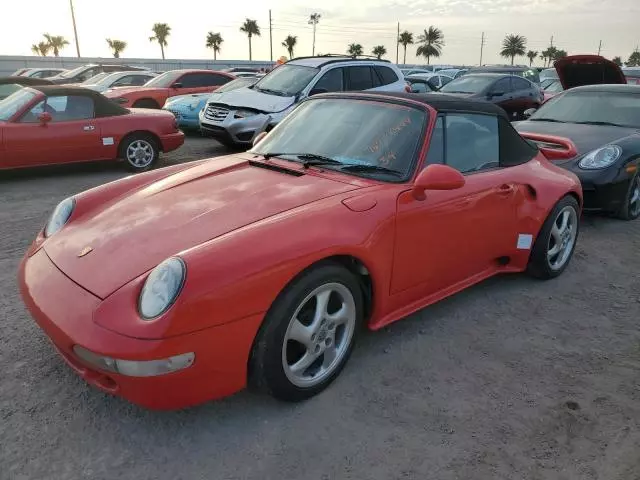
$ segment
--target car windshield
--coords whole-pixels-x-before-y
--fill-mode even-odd
[[[90,85],[95,84],[110,74],[108,73],[100,73],[88,79],[81,83],[81,85]]]
[[[552,93],[559,93],[563,91],[564,89],[562,86],[561,82],[558,80],[552,80],[550,83],[546,84],[547,85],[542,88],[547,92]]]
[[[254,84],[258,78],[250,77],[247,78],[238,78],[233,80],[218,88],[214,93],[222,93],[234,90]]]
[[[319,72],[317,68],[305,66],[283,64],[273,70],[268,74],[260,79],[253,87],[255,90],[271,94],[290,97],[296,95],[306,87],[309,83]]]
[[[438,70],[438,74],[447,76],[453,78],[457,75],[456,74],[461,70],[455,69],[443,69],[439,71]]]
[[[545,104],[528,119],[532,121],[548,121],[566,123],[578,123],[612,125],[640,128],[640,94],[617,92],[591,91],[570,91],[557,97]]]
[[[465,75],[449,82],[440,89],[440,92],[447,93],[462,93],[473,94],[481,92],[483,90],[496,80],[497,78],[493,76],[473,75]]]
[[[148,87],[167,88],[177,81],[176,80],[182,76],[186,72],[180,71],[168,71],[154,78],[148,82],[143,86]]]
[[[322,164],[324,168],[339,170],[352,174],[368,176],[387,181],[406,180],[412,172],[418,149],[424,137],[424,128],[427,118],[427,113],[417,108],[382,102],[340,98],[336,99],[314,99],[303,103],[273,130],[250,152],[259,155],[278,156],[288,160],[306,163],[305,159]]]
[[[88,68],[85,64],[84,66],[78,67],[74,69],[63,72],[58,75],[58,77],[63,78],[72,78],[86,70]]]
[[[7,121],[19,110],[34,99],[36,97],[36,93],[28,89],[22,89],[15,92],[6,98],[0,101],[0,121]]]

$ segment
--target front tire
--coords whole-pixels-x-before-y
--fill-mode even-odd
[[[282,292],[269,311],[255,340],[249,366],[250,383],[281,400],[294,402],[304,400],[321,392],[336,378],[346,363],[353,349],[363,315],[363,301],[361,289],[357,278],[345,268],[335,263],[325,263],[301,275]]]
[[[534,244],[528,266],[528,273],[535,277],[542,279],[550,279],[559,276],[567,267],[574,252],[579,232],[579,204],[573,196],[565,196],[555,206],[545,221]]]
[[[147,134],[141,133],[139,134],[133,134],[124,139],[120,147],[120,157],[124,160],[126,165],[129,170],[137,173],[149,170],[157,163],[160,153],[158,143],[155,138]]]
[[[631,180],[623,203],[617,215],[620,219],[629,221],[630,220],[634,220],[640,217],[640,176],[637,172]]]

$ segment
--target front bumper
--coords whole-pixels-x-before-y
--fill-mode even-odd
[[[584,203],[584,210],[611,212],[617,212],[625,201],[630,182],[634,174],[627,173],[624,168],[617,165],[600,170],[586,170],[579,168],[576,160],[562,163],[556,162],[559,165],[575,174],[580,179],[583,191]]]
[[[69,366],[90,384],[104,392],[119,396],[143,407],[162,410],[182,408],[230,395],[242,389],[246,384],[248,359],[254,336],[263,315],[255,315],[238,321],[188,334],[157,340],[143,340],[125,336],[99,326],[94,320],[94,313],[102,301],[79,286],[63,274],[48,257],[43,248],[30,257],[25,256],[19,268],[19,282],[21,294],[29,311]],[[189,368],[172,373],[150,377],[135,377],[101,371],[84,363],[72,350],[75,344],[100,355],[134,361],[160,359],[188,352],[195,352],[195,361]],[[131,306],[131,314],[135,316],[135,306]]]
[[[199,122],[201,131],[207,135],[227,143],[232,143],[238,145],[250,145],[257,131],[262,130],[267,122],[271,126],[275,126],[281,119],[284,115],[282,113],[268,114],[258,114],[248,117],[235,119],[234,116],[237,110],[231,109],[220,109],[228,112],[225,116],[221,115],[214,117],[207,110],[207,106],[199,113]]]
[[[177,122],[180,129],[195,130],[200,130],[200,123],[199,119],[198,112],[192,110],[186,111],[173,108],[169,108],[165,107],[166,110],[174,114]]]
[[[175,150],[184,144],[185,134],[181,131],[177,131],[177,132],[161,136],[160,139],[162,146],[162,151],[166,153]]]

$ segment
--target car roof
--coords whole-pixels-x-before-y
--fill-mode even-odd
[[[374,57],[370,58],[362,58],[345,55],[324,55],[326,56],[303,57],[297,57],[285,63],[286,64],[305,66],[317,68],[320,68],[328,64],[344,62],[372,62],[389,64],[391,63],[387,60],[378,59]]]
[[[568,90],[568,92],[594,92],[617,93],[623,93],[640,94],[640,85],[618,84],[596,84],[594,85],[590,85],[575,87]]]
[[[30,77],[20,76],[11,76],[7,77],[0,77],[0,84],[16,84],[24,86],[29,85],[50,85],[54,83],[47,79],[34,78]]]
[[[414,104],[417,102],[426,106],[430,106],[439,112],[468,112],[490,114],[505,117],[508,121],[508,116],[503,109],[492,103],[483,100],[467,99],[455,96],[438,93],[425,93],[387,92],[372,91],[368,92],[348,92],[319,94],[310,98],[344,98],[378,100],[393,100],[407,104]]]
[[[504,72],[513,71],[520,71],[533,70],[532,68],[520,66],[484,66],[480,67],[471,67],[468,72],[499,72],[506,71]]]
[[[470,71],[460,78],[475,77],[499,78],[506,77],[512,77],[514,76],[518,78],[524,78],[517,75],[513,75],[512,73],[506,72],[503,73],[499,72],[476,72],[472,70],[468,70]]]
[[[69,95],[90,97],[94,100],[95,112],[96,117],[121,115],[129,113],[129,110],[119,105],[105,97],[100,93],[93,90],[78,86],[56,85],[39,85],[29,87],[34,90],[42,92],[45,96],[62,96]]]

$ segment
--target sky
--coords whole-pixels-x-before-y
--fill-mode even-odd
[[[218,59],[245,60],[249,57],[247,36],[238,30],[246,17],[257,20],[262,36],[253,38],[253,60],[270,60],[269,9],[272,16],[273,60],[288,53],[281,43],[288,34],[298,36],[295,56],[312,55],[312,27],[307,23],[310,13],[321,13],[316,36],[316,53],[344,53],[349,43],[360,43],[368,55],[375,45],[384,45],[388,52],[385,58],[395,62],[397,25],[400,21],[400,31],[408,30],[416,36],[432,24],[444,32],[445,44],[441,57],[431,63],[473,65],[479,62],[482,33],[484,33],[483,63],[504,63],[499,54],[502,40],[507,33],[525,35],[528,50],[541,51],[548,47],[552,36],[554,45],[571,53],[597,53],[601,41],[601,54],[607,57],[621,56],[625,60],[640,43],[640,0],[634,0],[428,0],[323,0],[315,5],[311,1],[289,0],[236,0],[228,1],[184,0],[110,0],[104,3],[93,0],[73,0],[81,52],[84,56],[109,58],[111,54],[105,38],[120,39],[129,43],[121,58],[160,58],[160,46],[149,41],[153,23],[168,23],[172,30],[165,50],[167,59],[201,59],[213,57],[213,52],[205,47],[207,32],[219,32],[224,40]],[[9,11],[11,18],[29,21],[4,21],[0,33],[0,55],[31,55],[31,45],[41,41],[43,32],[64,36],[71,44],[62,51],[63,56],[76,56],[69,0],[29,0],[10,3]],[[407,63],[425,63],[415,56],[416,45],[407,48]],[[527,58],[518,58],[515,63],[528,63]],[[400,45],[400,63],[404,51]]]

